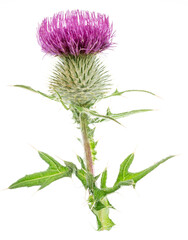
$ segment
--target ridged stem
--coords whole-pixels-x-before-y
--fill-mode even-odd
[[[87,170],[93,175],[94,175],[93,164],[91,149],[88,135],[88,127],[87,114],[83,113],[81,113],[80,116],[80,124],[82,135],[83,142],[85,154],[85,158],[87,167]]]

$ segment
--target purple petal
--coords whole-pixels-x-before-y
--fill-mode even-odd
[[[74,10],[76,11],[67,11],[66,13],[62,12],[56,14],[51,18],[45,18],[42,22],[38,29],[37,35],[38,41],[43,51],[50,54],[55,55],[71,55],[88,54],[97,53],[109,48],[113,45],[112,39],[114,34],[113,29],[113,25],[109,23],[109,18],[105,14],[101,14],[93,12]]]

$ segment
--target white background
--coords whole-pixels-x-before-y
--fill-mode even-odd
[[[21,240],[46,239],[112,239],[117,238],[133,240],[140,239],[151,240],[181,239],[188,240],[187,225],[188,208],[187,185],[187,143],[188,129],[187,104],[188,100],[187,91],[188,69],[188,0],[154,0],[106,1],[68,0],[38,1],[0,0],[0,106],[1,110],[0,127],[0,190],[0,239],[4,240],[17,239]],[[131,167],[132,171],[142,170],[165,157],[172,154],[178,154],[178,156],[170,160],[140,181],[135,190],[130,187],[125,187],[109,197],[112,204],[116,207],[116,211],[112,210],[110,215],[116,225],[111,231],[97,232],[95,218],[89,210],[86,203],[86,194],[80,183],[75,178],[56,181],[45,189],[38,192],[36,187],[11,190],[5,189],[12,183],[26,174],[44,170],[48,167],[38,156],[35,148],[48,153],[59,159],[76,162],[76,153],[83,154],[81,145],[76,140],[80,135],[69,114],[58,104],[28,91],[8,86],[15,84],[24,84],[43,91],[47,91],[49,77],[53,68],[55,59],[42,53],[36,39],[36,28],[43,18],[68,9],[79,9],[106,13],[113,22],[116,33],[114,40],[117,44],[113,50],[104,52],[101,56],[111,74],[114,86],[120,90],[133,89],[144,89],[155,92],[160,98],[142,93],[127,93],[122,96],[99,103],[95,108],[103,114],[107,106],[111,106],[113,112],[125,111],[140,108],[153,108],[159,110],[154,112],[140,114],[121,120],[124,128],[112,122],[105,123],[97,126],[96,137],[99,141],[98,146],[98,160],[96,164],[96,174],[100,172],[107,166],[109,171],[108,186],[112,185],[117,175],[120,164],[128,154],[135,151],[135,161]]]

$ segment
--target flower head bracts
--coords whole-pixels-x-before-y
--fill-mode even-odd
[[[42,22],[38,29],[38,33],[37,35],[39,44],[41,45],[43,51],[50,54],[55,55],[72,55],[76,56],[80,54],[86,54],[97,53],[109,48],[113,45],[112,39],[114,34],[112,24],[109,23],[109,18],[105,14],[101,14],[92,12],[75,10],[76,11],[67,11],[66,13],[62,12],[56,14],[51,18],[45,18]]]
[[[66,103],[81,106],[91,106],[97,101],[101,100],[106,94],[110,89],[110,77],[108,73],[102,63],[96,55],[91,54],[89,55],[80,55],[75,57],[71,55],[62,57],[59,57],[59,60],[54,69],[49,86],[50,92],[56,95],[58,91],[59,95]]]

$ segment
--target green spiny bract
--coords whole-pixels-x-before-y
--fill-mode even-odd
[[[56,94],[58,93],[59,95],[66,103],[79,106],[91,106],[97,101],[103,98],[110,88],[110,82],[108,73],[105,70],[105,68],[100,61],[99,58],[94,55],[86,55],[72,56],[64,56],[60,57],[58,62],[53,73],[49,87],[51,93]]]

